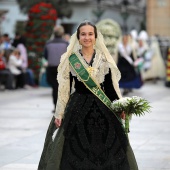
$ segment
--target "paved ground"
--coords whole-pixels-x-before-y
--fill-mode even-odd
[[[51,94],[51,89],[47,88],[39,88],[35,89],[22,90],[10,91],[0,91],[0,170],[36,170],[42,149],[47,128],[52,116],[51,110],[53,109]],[[134,90],[129,96],[135,95],[144,97],[150,101],[152,106],[152,112],[142,117],[134,117],[131,122],[130,127],[131,131],[129,137],[139,166],[139,170],[170,170],[170,99],[170,88],[166,88],[163,82],[159,82],[155,85],[149,83],[145,84],[140,90]]]

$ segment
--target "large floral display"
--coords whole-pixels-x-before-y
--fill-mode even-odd
[[[96,24],[96,25],[98,29],[102,34],[104,38],[106,46],[111,54],[113,57],[114,55],[114,60],[117,61],[117,46],[120,40],[122,33],[120,26],[117,22],[111,19],[104,19],[100,21]]]
[[[33,69],[35,76],[36,79],[38,79],[39,72],[41,65],[41,59],[43,54],[44,46],[47,41],[50,37],[52,33],[54,25],[55,25],[57,18],[57,12],[55,8],[49,3],[42,2],[32,6],[29,10],[29,14],[28,12],[29,19],[27,23],[26,30],[27,45],[29,60],[29,67]]]

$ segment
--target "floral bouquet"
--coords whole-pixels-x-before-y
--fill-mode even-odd
[[[120,113],[125,112],[125,132],[128,133],[129,131],[129,119],[130,119],[132,115],[141,116],[145,114],[145,112],[150,112],[150,110],[151,106],[150,106],[148,101],[142,98],[137,96],[133,96],[133,97],[130,98],[130,97],[121,98],[121,99],[113,101],[111,104],[111,107],[115,113]]]

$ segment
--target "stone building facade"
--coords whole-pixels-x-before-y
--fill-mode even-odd
[[[169,37],[170,39],[170,0],[147,0],[147,6],[146,19],[147,31],[150,36],[157,34],[158,35],[162,37]]]
[[[141,23],[144,19],[144,13],[142,12],[138,12],[144,7],[137,6],[132,3],[131,4],[133,5],[129,5],[128,10],[128,17],[125,12],[126,21],[122,15],[122,11],[124,10],[121,5],[120,5],[123,0],[91,0],[69,0],[73,13],[71,17],[69,18],[63,18],[59,20],[58,20],[56,24],[62,24],[65,28],[66,32],[72,34],[75,30],[77,28],[78,24],[84,20],[88,20],[94,22],[98,21],[97,20],[109,18],[114,20],[119,23],[122,28],[126,25],[128,33],[131,29],[135,29],[139,31],[140,31],[140,25]],[[15,26],[16,22],[22,22],[27,21],[28,17],[20,12],[18,5],[16,1],[17,0],[0,0],[0,11],[3,10],[9,11],[3,16],[1,23],[0,21],[1,34],[3,33],[7,33],[12,37],[14,37],[15,31]],[[100,12],[101,12],[103,9],[103,14],[99,17],[98,17],[93,13]],[[135,0],[129,0],[129,2],[135,2]],[[139,0],[141,2],[146,0]]]

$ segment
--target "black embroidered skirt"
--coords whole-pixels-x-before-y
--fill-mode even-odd
[[[64,122],[63,123],[64,132],[65,140],[63,149],[63,153],[61,161],[61,170],[129,170],[129,167],[126,155],[126,147],[128,142],[125,134],[120,124],[117,120],[114,115],[97,97],[92,94],[81,94],[75,93],[72,97],[67,109]]]
[[[129,144],[128,139],[120,123],[114,115],[97,97],[92,94],[81,94],[76,93],[72,94],[67,106],[64,119],[61,127],[56,137],[54,142],[49,142],[46,137],[46,142],[40,162],[38,170],[132,170],[131,165],[135,165],[133,170],[137,170],[137,165],[133,153],[131,155],[132,158],[130,164],[127,154],[128,149],[129,151]],[[48,136],[52,136],[52,132],[55,130],[54,125],[48,128],[51,129],[51,135],[48,129],[47,135]]]

